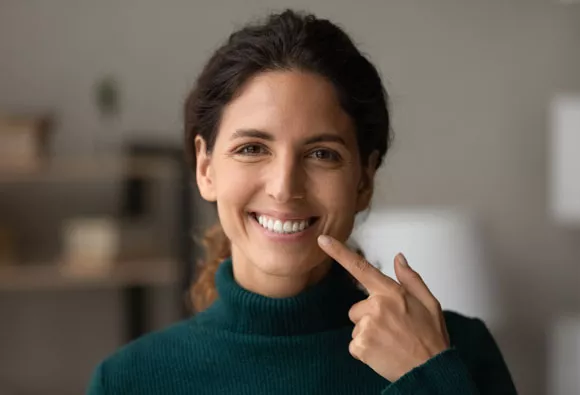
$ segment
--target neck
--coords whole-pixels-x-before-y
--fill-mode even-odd
[[[234,277],[232,258],[228,258],[220,264],[215,276],[218,298],[209,308],[196,316],[197,321],[216,329],[220,328],[231,332],[272,336],[288,336],[329,331],[353,325],[348,316],[349,309],[356,303],[364,299],[367,295],[358,288],[346,271],[338,263],[332,262],[328,273],[316,284],[309,287],[293,297],[271,298],[250,291],[241,286]]]
[[[333,260],[328,259],[310,269],[303,272],[297,272],[285,271],[280,273],[266,270],[255,264],[248,259],[239,251],[232,247],[233,274],[236,281],[241,287],[251,292],[264,296],[272,298],[285,298],[297,295],[309,287],[321,281],[329,271]]]

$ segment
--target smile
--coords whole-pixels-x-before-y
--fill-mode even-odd
[[[250,213],[250,216],[261,226],[271,232],[279,234],[292,234],[299,233],[308,228],[317,221],[318,217],[313,217],[301,219],[283,220],[257,213]]]

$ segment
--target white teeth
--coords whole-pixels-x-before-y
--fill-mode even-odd
[[[281,221],[280,220],[276,220],[274,224],[274,231],[279,233],[282,232],[283,226]]]
[[[292,229],[291,230],[292,232],[296,232],[299,231],[299,224],[296,222],[295,221],[292,225]]]
[[[308,220],[294,221],[283,221],[276,219],[269,218],[265,216],[261,215],[257,215],[257,220],[260,225],[265,228],[275,233],[286,234],[301,232],[310,225]]]

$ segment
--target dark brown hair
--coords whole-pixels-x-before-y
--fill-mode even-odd
[[[343,110],[353,119],[362,166],[367,165],[371,153],[376,150],[379,154],[377,164],[378,168],[391,143],[390,121],[387,106],[387,95],[377,70],[360,52],[346,33],[335,24],[327,20],[289,10],[271,15],[262,23],[249,25],[231,34],[228,40],[211,57],[201,73],[185,104],[185,148],[193,167],[195,167],[195,138],[199,135],[205,140],[208,152],[212,152],[216,139],[223,109],[234,97],[245,82],[257,73],[275,70],[300,70],[314,73],[327,79],[333,84]],[[199,267],[197,279],[191,289],[192,304],[198,312],[211,304],[216,297],[214,278],[219,263],[231,254],[229,241],[218,223],[206,232],[203,241],[207,254]]]

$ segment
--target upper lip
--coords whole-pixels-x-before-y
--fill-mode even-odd
[[[249,211],[258,215],[264,215],[269,217],[278,219],[283,220],[305,220],[314,217],[313,215],[300,214],[296,213],[285,212],[275,211],[269,210],[271,211],[265,210],[267,211]]]

